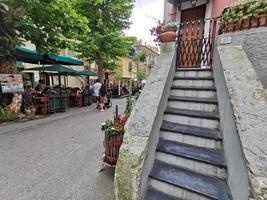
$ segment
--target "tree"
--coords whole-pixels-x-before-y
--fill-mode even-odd
[[[88,18],[79,14],[76,10],[78,0],[19,0],[21,1],[13,0],[2,0],[1,6],[7,8],[5,12],[1,12],[0,31],[0,38],[1,44],[4,44],[0,51],[0,72],[12,73],[16,71],[15,66],[15,47],[16,45],[25,41],[31,41],[36,47],[37,51],[42,52],[46,52],[50,51],[55,52],[60,49],[77,45],[79,42],[79,37],[83,38],[91,31],[87,25],[89,22]],[[8,65],[12,68],[7,68]]]
[[[17,45],[25,41],[31,41],[36,47],[38,52],[46,52],[50,51],[55,52],[59,49],[78,45],[80,41],[78,37],[83,38],[90,32],[88,25],[89,21],[87,17],[80,15],[77,11],[76,7],[78,6],[79,0],[5,0],[1,0],[0,9],[0,73],[17,73],[16,64],[15,51],[16,45]],[[15,98],[20,96],[18,94],[14,94]]]
[[[141,82],[147,78],[146,75],[147,74],[143,71],[139,70],[136,75],[137,79],[137,80]]]
[[[106,0],[80,0],[79,9],[80,13],[90,19],[89,27],[91,30],[91,32],[87,38],[84,38],[83,42],[77,47],[83,53],[84,57],[88,57],[91,61],[92,60],[96,61],[98,68],[98,74],[100,79],[103,80],[105,66],[111,66],[110,63],[114,63],[117,58],[127,56],[130,48],[133,42],[124,37],[121,30],[128,28],[130,24],[129,19],[133,5],[134,0],[112,0],[114,1]]]
[[[140,62],[145,62],[147,58],[147,54],[145,52],[141,51],[137,54],[137,55],[139,59]]]

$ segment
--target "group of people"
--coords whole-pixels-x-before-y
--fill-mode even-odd
[[[94,93],[93,95],[95,96],[97,105],[97,107],[95,107],[101,111],[104,111],[108,109],[110,106],[109,91],[108,93],[107,88],[105,84],[101,83],[99,79],[97,79],[95,84],[92,87]]]

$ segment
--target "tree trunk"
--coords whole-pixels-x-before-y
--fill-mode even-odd
[[[103,84],[104,81],[104,61],[100,58],[99,58],[97,63],[98,67],[98,77]]]
[[[20,111],[22,103],[22,95],[18,93],[15,93],[11,94],[1,94],[1,101],[0,103],[5,106],[5,108],[8,113],[12,113],[16,114],[20,113]],[[13,59],[5,59],[7,60],[1,59],[0,62],[0,73],[5,74],[17,74],[18,72],[17,68],[16,67],[16,62],[15,57],[13,61]]]

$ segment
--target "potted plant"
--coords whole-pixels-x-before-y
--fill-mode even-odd
[[[110,165],[116,165],[118,158],[119,154],[119,150],[122,143],[123,142],[124,128],[128,118],[120,115],[116,115],[113,120],[106,120],[108,121],[102,123],[101,125],[101,129],[105,136],[104,142],[103,144],[105,148],[105,151],[104,162]]]
[[[223,14],[220,20],[220,28],[226,32],[229,32],[237,30],[242,30],[255,27],[267,26],[267,1],[265,0],[252,1],[246,0],[248,1],[241,1],[243,2],[232,7],[227,8],[223,13]]]
[[[155,37],[154,42],[158,43],[155,45],[159,45],[160,42],[164,43],[169,42],[174,42],[177,36],[176,30],[177,32],[177,25],[174,23],[170,23],[166,24],[162,23],[158,20],[158,23],[156,27],[152,27],[150,30],[152,36],[153,35]]]

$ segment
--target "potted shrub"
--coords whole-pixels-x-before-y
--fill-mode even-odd
[[[247,29],[253,27],[257,27],[266,26],[267,24],[267,1],[265,0],[251,1],[246,0],[248,1],[242,2],[242,3],[232,7],[228,8],[224,11],[221,19],[220,20],[220,28],[226,32],[230,32],[236,30],[242,30]]]
[[[105,136],[105,138],[103,144],[105,149],[104,162],[110,165],[116,165],[118,158],[119,154],[119,150],[122,143],[123,142],[124,128],[128,118],[120,115],[116,115],[113,120],[106,120],[108,121],[102,123],[101,125],[101,129]]]
[[[177,35],[176,30],[177,32],[177,25],[175,24],[166,24],[163,29],[163,31],[159,36],[161,42],[172,42],[176,40]]]
[[[158,19],[158,23],[156,27],[153,27],[150,29],[151,35],[155,37],[154,42],[158,43],[155,45],[158,46],[159,46],[161,41],[163,43],[170,42],[174,42],[177,36],[176,30],[177,32],[177,25],[173,23],[169,23],[164,25],[164,23],[161,23]]]

